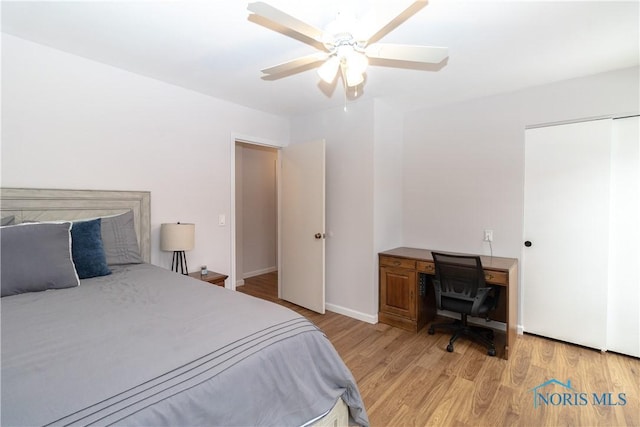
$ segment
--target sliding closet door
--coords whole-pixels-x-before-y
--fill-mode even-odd
[[[609,201],[611,120],[598,120],[589,122],[553,126],[526,130],[525,147],[525,201],[524,240],[531,243],[523,251],[523,328],[527,332],[605,350],[606,340],[609,227]]]
[[[638,116],[629,118],[613,120],[613,125],[611,185],[611,198],[609,278],[607,323],[607,349],[636,357],[640,356],[640,225],[640,119]]]

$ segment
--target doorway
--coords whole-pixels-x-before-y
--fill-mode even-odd
[[[278,297],[320,313],[325,311],[325,140],[318,140],[295,144],[285,147],[267,146],[234,139],[232,149],[232,203],[234,224],[231,231],[231,289],[242,286],[244,278],[277,271]],[[269,159],[259,167],[252,163],[253,155]],[[268,194],[266,200],[261,199]]]
[[[278,215],[277,192],[277,166],[278,150],[272,147],[235,141],[235,230],[236,238],[235,253],[236,257],[235,286],[242,286],[247,278],[277,271],[278,261]]]

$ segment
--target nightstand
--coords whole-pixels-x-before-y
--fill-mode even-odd
[[[197,271],[189,274],[190,277],[223,287],[225,286],[225,280],[229,277],[226,275],[211,271],[209,271],[207,275],[201,275],[200,271]]]

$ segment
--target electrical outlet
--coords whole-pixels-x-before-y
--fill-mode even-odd
[[[488,242],[492,242],[493,240],[493,230],[489,230],[485,229],[484,232],[484,237],[483,241]]]

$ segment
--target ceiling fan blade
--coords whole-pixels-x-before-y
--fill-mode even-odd
[[[366,38],[363,39],[369,44],[376,42],[401,24],[428,4],[428,0],[416,0],[404,10],[376,31],[369,34],[364,34]]]
[[[288,28],[306,37],[319,42],[322,42],[322,38],[323,32],[319,29],[296,18],[264,2],[252,2],[254,3],[249,3],[247,9],[255,14],[284,27]]]
[[[280,64],[261,70],[265,74],[269,75],[278,74],[289,72],[303,67],[310,68],[311,65],[325,61],[329,56],[329,54],[325,52],[317,52],[312,54],[289,61]]]
[[[436,47],[412,45],[391,44],[379,43],[375,43],[365,48],[365,53],[368,57],[393,60],[424,63],[439,63],[448,57],[448,48],[444,47]]]

